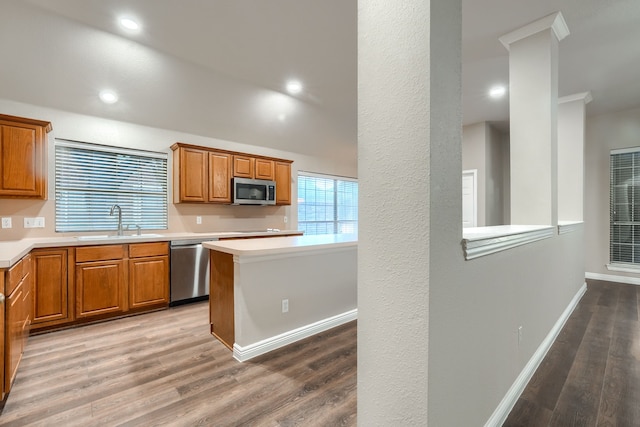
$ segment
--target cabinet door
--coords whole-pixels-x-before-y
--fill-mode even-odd
[[[68,283],[68,253],[66,249],[53,249],[49,250],[32,250],[32,259],[34,266],[34,290],[33,323],[37,324],[45,322],[53,323],[61,323],[73,320],[72,309],[70,305]]]
[[[168,256],[161,256],[157,257],[139,258],[129,260],[129,306],[131,309],[155,305],[166,305],[169,301],[169,260]]]
[[[274,161],[272,160],[261,159],[257,158],[255,161],[255,178],[257,179],[274,180]]]
[[[12,125],[4,121],[0,121],[0,196],[17,197],[46,198],[46,170],[44,159],[43,129],[39,126],[26,124],[18,124]]]
[[[22,356],[22,337],[24,322],[22,301],[23,303],[22,281],[6,300],[6,312],[5,355],[5,383],[4,385],[5,393],[9,392]]]
[[[235,177],[254,178],[254,163],[255,159],[253,157],[237,155],[233,155],[233,176]]]
[[[76,264],[76,319],[84,318],[106,314],[126,311],[125,279],[126,280],[124,260],[114,260]]]
[[[208,201],[222,203],[231,203],[231,171],[232,165],[231,161],[232,155],[224,153],[214,152],[209,152],[208,191]]]
[[[207,175],[208,159],[208,152],[204,150],[182,147],[177,150],[179,154],[179,162],[172,167],[179,169],[179,184],[173,188],[175,192],[177,188],[179,192],[179,202],[205,202],[207,197],[207,185],[208,179]]]
[[[0,291],[0,363],[2,363],[2,366],[0,366],[0,400],[3,400],[5,396],[5,371],[4,367],[6,366],[5,357],[5,337],[7,332],[7,328],[5,326],[6,319],[5,314],[5,308],[7,301],[4,294]],[[4,289],[4,276],[5,274],[3,270],[0,270],[0,290]]]
[[[291,205],[291,164],[284,162],[275,162],[275,170],[276,192],[276,205]]]

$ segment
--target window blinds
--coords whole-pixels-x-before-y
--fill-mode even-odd
[[[137,225],[144,229],[168,229],[167,182],[167,154],[126,149],[57,139],[55,145],[55,187],[56,209],[56,232],[97,231],[115,231],[117,227],[117,215],[110,216],[110,209],[115,203],[121,207],[123,226],[133,228]]]
[[[615,263],[640,263],[640,148],[611,151],[610,158],[610,262]]]

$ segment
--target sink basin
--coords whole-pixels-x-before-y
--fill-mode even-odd
[[[122,239],[149,238],[158,237],[162,237],[161,234],[148,233],[144,233],[139,235],[133,234],[135,235],[124,235],[120,236],[116,235],[95,235],[77,236],[76,239],[81,241],[88,240],[108,240],[115,239],[113,240]]]

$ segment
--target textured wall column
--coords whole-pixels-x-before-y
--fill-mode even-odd
[[[528,224],[557,225],[557,142],[558,42],[569,33],[561,13],[556,13],[534,22],[501,37],[500,40],[509,51],[510,108],[511,210],[511,224]]]
[[[585,92],[559,98],[558,115],[558,221],[582,221],[584,208],[584,176],[585,124],[586,104],[592,100],[590,92]]]
[[[358,424],[364,426],[428,425],[429,300],[432,266],[437,263],[444,241],[461,257],[460,242],[462,226],[461,199],[461,137],[460,64],[461,8],[459,0],[411,0],[400,2],[377,0],[358,0],[358,147],[359,213],[358,282]]]

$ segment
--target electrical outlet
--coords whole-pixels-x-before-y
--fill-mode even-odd
[[[196,216],[196,224],[201,225],[202,223],[202,217],[200,216]]]
[[[2,228],[5,229],[12,228],[12,221],[11,217],[2,217]]]
[[[40,217],[30,218],[25,217],[24,220],[24,228],[44,228],[45,226],[45,219],[44,217]]]
[[[289,310],[289,303],[288,299],[283,299],[282,302],[282,313],[287,313]]]
[[[288,222],[288,217],[286,216],[285,215],[283,220],[285,224],[286,223]]]

